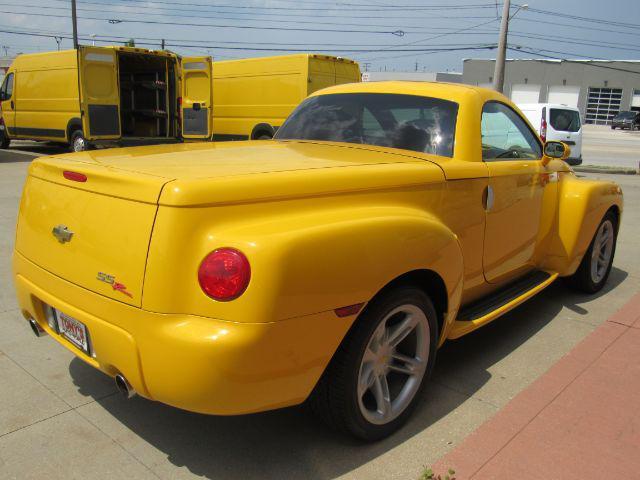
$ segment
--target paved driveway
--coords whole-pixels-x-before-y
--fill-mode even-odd
[[[139,398],[124,400],[116,392],[110,379],[79,361],[49,338],[35,339],[16,307],[10,273],[15,219],[29,155],[0,153],[0,286],[0,422],[0,478],[97,479],[177,478],[246,479],[280,478],[303,479],[362,478],[417,479],[423,466],[434,462],[524,389],[638,291],[640,278],[640,257],[637,253],[637,240],[640,235],[640,181],[638,176],[613,177],[624,186],[626,206],[615,264],[608,286],[601,294],[591,297],[570,292],[560,281],[529,302],[476,333],[445,346],[440,352],[434,378],[408,426],[391,438],[373,445],[363,445],[327,430],[300,407],[242,417],[210,417],[188,413]]]

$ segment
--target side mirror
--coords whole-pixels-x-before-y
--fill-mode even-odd
[[[547,165],[551,159],[558,159],[565,160],[569,157],[571,152],[570,147],[566,144],[562,142],[554,141],[547,141],[544,146],[544,154],[542,160],[543,164]]]

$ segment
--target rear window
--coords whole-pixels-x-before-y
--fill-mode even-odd
[[[623,119],[630,118],[632,119],[636,117],[637,114],[638,116],[638,112],[630,111],[622,111],[613,118],[619,118]]]
[[[550,108],[550,123],[553,129],[560,131],[576,132],[580,130],[580,117],[578,111],[564,109]]]
[[[452,157],[458,108],[457,103],[446,100],[420,96],[393,94],[358,93],[356,94],[330,94],[308,98],[293,112],[276,134],[276,139],[287,140],[319,140],[382,146]]]

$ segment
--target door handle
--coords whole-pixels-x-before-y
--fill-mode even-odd
[[[14,102],[12,99],[10,102],[10,106],[12,110],[16,109],[14,107]]]
[[[492,210],[494,203],[494,192],[491,186],[489,185],[487,186],[486,186],[483,192],[482,198],[483,208],[484,208],[486,212],[490,212]]]

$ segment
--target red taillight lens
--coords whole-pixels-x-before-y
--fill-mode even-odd
[[[543,142],[546,142],[547,128],[547,123],[545,119],[543,118],[541,122],[540,133],[540,137]]]
[[[205,294],[214,299],[220,301],[229,301],[237,298],[245,292],[250,280],[250,266],[248,261],[244,254],[237,250],[230,248],[222,248],[212,252],[204,258],[200,266],[198,272],[198,280],[201,287]]]
[[[63,171],[63,175],[66,179],[79,182],[86,182],[87,180],[87,176],[83,174],[78,172],[68,171]]]

